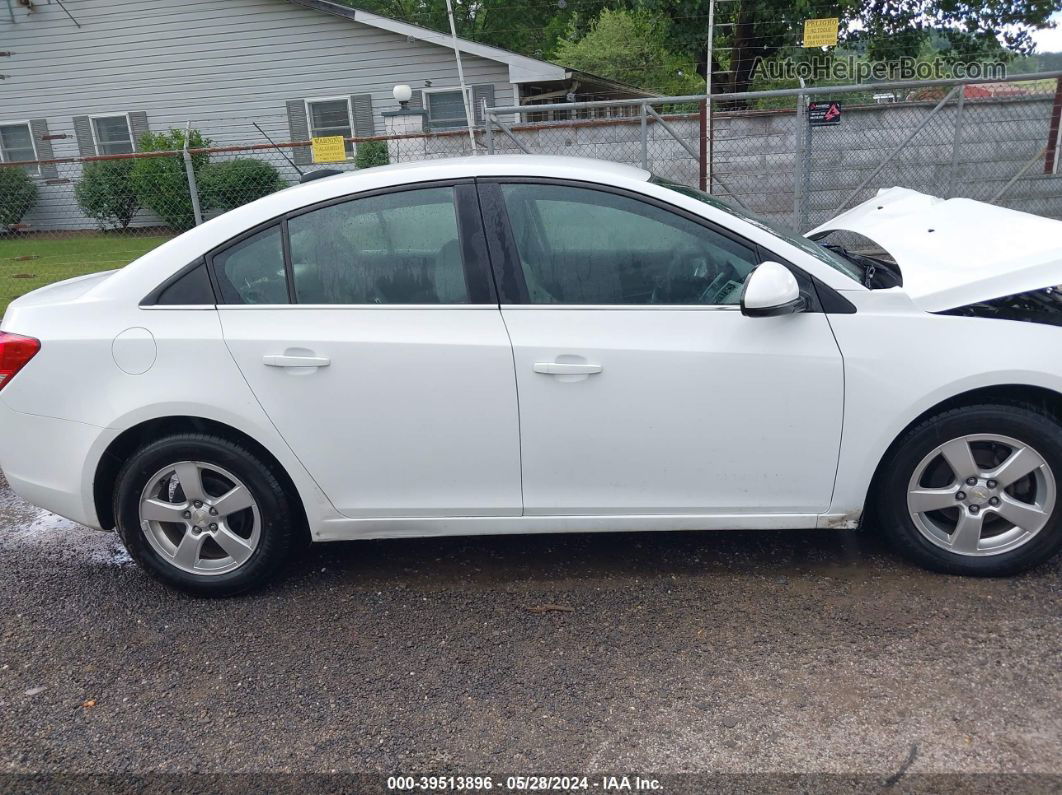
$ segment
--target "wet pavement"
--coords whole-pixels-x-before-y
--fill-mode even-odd
[[[1015,579],[963,579],[924,572],[894,556],[868,530],[607,534],[381,541],[316,546],[295,562],[284,579],[261,592],[222,601],[195,599],[167,590],[130,563],[116,537],[80,527],[19,502],[0,482],[0,772],[556,772],[714,772],[858,773],[885,782],[937,772],[1062,773],[1061,559]]]

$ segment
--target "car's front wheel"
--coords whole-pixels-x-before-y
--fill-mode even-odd
[[[293,541],[293,519],[290,501],[272,469],[253,452],[229,440],[212,435],[179,434],[153,442],[135,451],[119,474],[115,495],[115,513],[119,535],[133,558],[144,568],[169,585],[200,595],[222,596],[240,592],[265,583],[286,560]]]
[[[878,513],[885,532],[902,553],[927,567],[955,574],[997,576],[1017,573],[1045,561],[1062,547],[1062,512],[1058,492],[1062,479],[1062,428],[1055,419],[1027,407],[983,405],[951,410],[924,421],[904,435],[887,463],[878,492]]]

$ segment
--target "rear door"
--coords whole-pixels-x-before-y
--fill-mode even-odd
[[[817,309],[813,290],[808,296],[812,311],[782,317],[750,318],[739,312],[740,289],[746,276],[764,255],[755,245],[695,217],[640,196],[588,184],[524,180],[480,180],[480,195],[502,298],[502,313],[513,344],[520,406],[525,514],[533,515],[612,514],[816,514],[827,509],[834,480],[841,429],[843,392],[842,359],[825,315]]]
[[[225,306],[219,306],[226,342],[256,396],[280,432],[337,508],[349,517],[407,517],[518,515],[521,510],[518,421],[511,349],[493,290],[473,183],[419,185],[347,198],[304,210],[249,234],[212,255],[212,271]]]

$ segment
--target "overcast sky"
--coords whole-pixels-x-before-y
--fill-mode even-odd
[[[1051,30],[1043,30],[1035,32],[1033,36],[1037,44],[1037,50],[1040,52],[1062,52],[1062,12],[1054,14],[1052,18],[1056,23],[1060,23],[1059,27]]]

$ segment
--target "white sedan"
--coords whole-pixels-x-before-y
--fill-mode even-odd
[[[166,243],[123,269],[47,286],[12,303],[0,327],[0,463],[12,489],[25,499],[90,527],[116,529],[136,561],[168,584],[202,594],[232,594],[268,580],[301,542],[468,534],[741,528],[857,528],[864,516],[915,561],[945,572],[988,575],[1012,574],[1044,561],[1062,546],[1057,481],[1062,475],[1062,328],[1062,223],[963,199],[943,200],[896,188],[801,237],[779,231],[696,190],[659,180],[638,168],[570,158],[483,157],[386,167],[306,182],[225,214]]]

